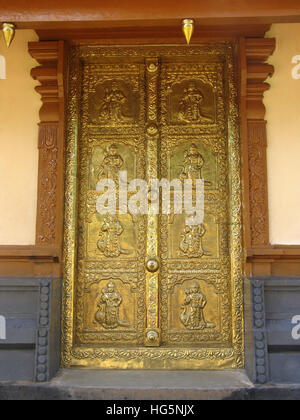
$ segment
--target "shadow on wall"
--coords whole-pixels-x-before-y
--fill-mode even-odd
[[[0,79],[6,79],[6,61],[4,56],[0,55]]]

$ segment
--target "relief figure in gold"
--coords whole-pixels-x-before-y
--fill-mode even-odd
[[[100,239],[98,241],[97,245],[99,250],[107,257],[117,257],[121,255],[121,254],[125,254],[130,253],[121,247],[120,241],[120,237],[124,230],[123,226],[116,215],[107,214],[105,218],[101,227],[100,235]]]
[[[110,144],[107,148],[104,154],[103,160],[100,166],[99,174],[98,175],[99,179],[103,178],[110,179],[116,182],[118,182],[119,177],[119,173],[124,163],[123,157],[119,154],[117,146],[114,144]]]
[[[204,100],[204,96],[202,92],[197,87],[195,82],[190,82],[187,88],[184,89],[184,93],[182,98],[179,103],[179,112],[178,117],[180,121],[187,123],[199,123],[202,119],[211,121],[212,119],[204,115],[202,111],[202,105]]]
[[[129,118],[125,115],[124,110],[128,101],[126,96],[122,90],[118,86],[117,82],[113,81],[110,88],[105,89],[104,97],[100,105],[100,120],[103,120],[112,124],[114,124],[117,122],[127,122],[131,120],[131,118]]]
[[[114,282],[110,281],[105,288],[101,289],[101,296],[97,305],[98,306],[98,310],[95,315],[95,321],[102,325],[106,329],[114,329],[119,326],[123,327],[127,327],[130,325],[126,322],[119,319],[119,309],[123,299],[121,295],[117,289]]]
[[[186,179],[196,180],[197,179],[202,179],[202,170],[204,163],[204,159],[197,147],[194,143],[190,145],[189,149],[184,152],[184,160],[181,171],[180,175],[180,179],[182,182]]]
[[[214,328],[217,326],[213,323],[205,321],[204,310],[207,304],[207,300],[205,295],[201,291],[198,282],[194,282],[191,287],[185,290],[186,296],[182,308],[183,310],[180,316],[181,323],[188,329],[193,330],[202,330],[206,328]]]
[[[208,254],[204,250],[202,240],[206,232],[206,229],[203,223],[199,225],[189,226],[190,225],[185,226],[183,233],[181,234],[181,238],[179,246],[181,256],[186,256],[190,258],[200,258]]]

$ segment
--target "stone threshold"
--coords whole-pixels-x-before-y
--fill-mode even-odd
[[[269,400],[300,400],[300,384],[294,385],[272,385],[256,386],[249,379],[245,371],[171,371],[103,370],[65,369],[59,372],[56,377],[49,382],[41,384],[30,382],[0,382],[0,400]]]

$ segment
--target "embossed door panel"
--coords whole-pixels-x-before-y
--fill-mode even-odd
[[[241,221],[240,152],[234,66],[234,46],[226,44],[194,47],[73,47],[70,68],[70,103],[68,127],[66,183],[65,262],[63,325],[63,365],[108,368],[191,369],[242,368],[244,363],[243,350],[242,228]],[[127,171],[127,184],[134,179],[145,179],[149,185],[152,179],[185,180],[204,179],[205,199],[205,214],[203,223],[193,226],[186,225],[187,214],[154,215],[150,212],[146,215],[133,215],[119,208],[115,214],[99,214],[99,198],[103,195],[98,183],[107,178],[118,183],[120,171]],[[118,203],[120,186],[116,192]],[[128,192],[129,199],[134,192]]]
[[[201,343],[226,345],[232,338],[232,326],[230,322],[231,303],[229,239],[229,219],[228,148],[227,110],[224,62],[215,58],[211,60],[207,57],[205,63],[193,62],[162,62],[161,71],[161,178],[186,180],[185,179],[203,178],[205,182],[205,216],[202,226],[187,226],[185,222],[187,214],[175,215],[171,218],[166,216],[161,216],[161,317],[162,341],[170,345],[198,347]],[[203,304],[196,303],[203,298]],[[200,309],[205,303],[204,310]]]
[[[105,178],[118,181],[119,171],[126,170],[128,175],[128,182],[136,178],[145,178],[146,164],[145,133],[145,121],[144,64],[124,63],[86,63],[82,70],[82,100],[80,108],[81,130],[79,145],[79,186],[78,197],[79,207],[78,230],[78,273],[76,281],[76,308],[75,337],[79,345],[89,344],[138,345],[144,343],[145,318],[145,244],[146,230],[145,217],[134,217],[129,214],[101,215],[97,212],[96,205],[99,194],[96,189],[98,181]]]

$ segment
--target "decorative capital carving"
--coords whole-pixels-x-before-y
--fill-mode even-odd
[[[248,63],[265,63],[268,59],[274,52],[276,46],[276,42],[275,38],[246,38],[246,55]]]
[[[274,67],[266,63],[267,59],[274,52],[275,46],[275,39],[255,38],[246,39],[246,45],[247,77],[247,119],[264,119],[266,110],[263,101],[264,93],[271,87],[265,81],[268,77],[272,76],[274,71]]]
[[[36,90],[41,96],[43,104],[40,111],[40,118],[42,122],[59,122],[59,104],[62,99],[63,101],[63,85],[62,80],[59,76],[61,72],[60,65],[60,61],[62,60],[63,48],[63,42],[59,41],[58,42],[52,41],[54,42],[33,42],[29,43],[29,52],[33,58],[41,65],[31,70],[31,76],[41,84],[35,88]]]

